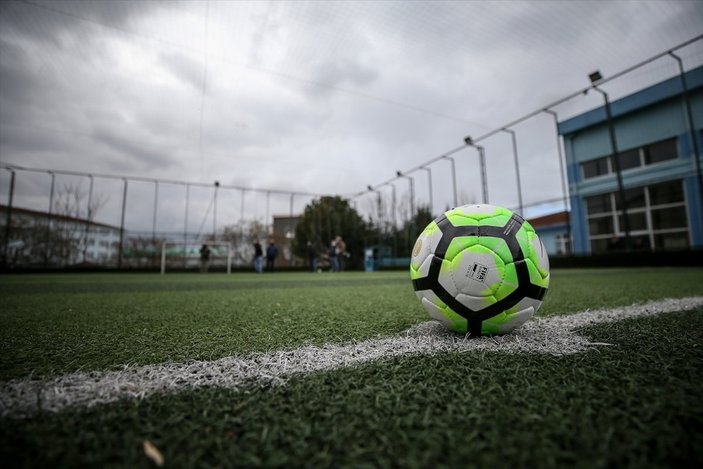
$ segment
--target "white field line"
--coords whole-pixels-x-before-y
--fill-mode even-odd
[[[289,376],[352,366],[376,360],[405,355],[444,352],[461,352],[482,351],[512,353],[539,353],[559,356],[581,352],[593,347],[612,344],[592,343],[574,331],[585,326],[665,313],[689,310],[703,306],[703,296],[678,299],[669,299],[607,310],[598,310],[533,319],[512,333],[503,336],[468,339],[445,330],[442,325],[434,321],[418,324],[399,336],[370,339],[365,341],[304,347],[296,349],[269,353],[258,353],[243,357],[227,357],[212,361],[194,361],[186,363],[170,363],[135,367],[127,366],[118,371],[74,373],[47,379],[16,379],[0,383],[0,415],[11,417],[27,417],[42,411],[55,412],[70,406],[89,406],[116,401],[125,398],[142,398],[158,393],[170,393],[207,386],[235,389],[252,384],[282,384]]]

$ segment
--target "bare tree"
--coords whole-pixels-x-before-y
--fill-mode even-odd
[[[52,216],[47,219],[46,230],[45,257],[46,261],[54,260],[64,265],[77,263],[81,258],[85,260],[90,228],[99,209],[106,204],[109,198],[100,194],[94,195],[84,202],[87,196],[78,184],[64,184],[57,194],[54,204]]]
[[[233,263],[236,265],[243,265],[247,264],[253,259],[254,253],[253,243],[258,240],[264,242],[269,235],[267,227],[262,223],[253,219],[252,221],[239,221],[235,224],[224,227],[223,233],[219,234],[217,240],[231,243],[233,251]]]

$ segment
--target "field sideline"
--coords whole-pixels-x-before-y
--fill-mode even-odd
[[[154,465],[142,448],[147,439],[160,449],[169,467],[243,466],[391,466],[423,467],[435,465],[644,466],[700,465],[703,461],[703,407],[702,403],[703,272],[698,268],[556,270],[540,316],[512,336],[463,340],[433,327],[416,299],[406,273],[281,274],[197,275],[188,274],[8,275],[0,277],[2,304],[0,338],[0,462],[4,467],[89,465],[129,467]],[[127,379],[108,382],[112,398],[94,400],[101,392],[81,382],[78,386],[90,398],[78,400],[56,382],[86,375],[94,382],[119,375]],[[162,373],[177,368],[200,378],[198,386],[179,385],[190,378]],[[269,379],[245,378],[252,369],[267,371]],[[400,353],[420,343],[426,348],[420,353]],[[342,366],[317,366],[321,356]],[[244,377],[229,387],[216,381]],[[554,353],[524,345],[549,346]],[[65,404],[52,407],[52,394]],[[129,374],[139,369],[143,382]]]

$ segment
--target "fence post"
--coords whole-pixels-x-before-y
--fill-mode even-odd
[[[123,190],[122,209],[121,213],[120,236],[118,250],[118,269],[122,267],[123,250],[124,238],[124,228],[125,220],[126,204],[128,185],[128,180],[125,178],[123,178],[124,184]]]
[[[5,168],[11,173],[9,194],[8,201],[7,211],[6,216],[6,225],[5,230],[3,266],[7,268],[9,259],[9,245],[11,233],[12,214],[13,200],[15,184],[15,171],[9,168]]]

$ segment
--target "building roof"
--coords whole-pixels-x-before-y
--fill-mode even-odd
[[[56,220],[68,221],[83,224],[87,224],[91,226],[106,228],[119,231],[121,229],[115,226],[92,221],[81,218],[57,214],[51,214],[51,217]],[[20,214],[35,217],[48,218],[50,215],[46,212],[12,206],[12,214]],[[0,204],[0,212],[6,213],[8,209],[8,206]]]
[[[680,96],[683,92],[681,77],[677,74],[676,76],[629,95],[610,103],[613,118],[627,114],[665,100]],[[592,126],[601,124],[606,121],[605,105],[563,121],[558,124],[559,134],[567,135]],[[685,78],[688,90],[692,91],[703,86],[703,66],[685,72]]]
[[[528,221],[533,228],[538,228],[555,226],[560,225],[566,225],[569,221],[569,212],[565,211],[555,213],[546,215],[528,220]]]

